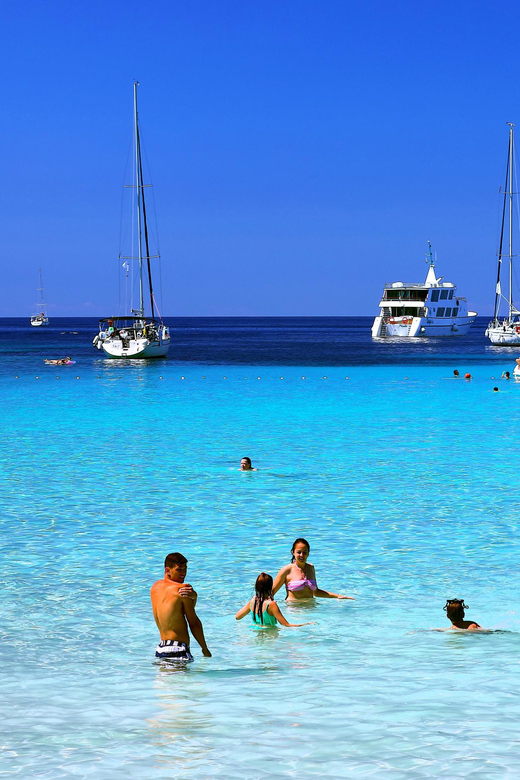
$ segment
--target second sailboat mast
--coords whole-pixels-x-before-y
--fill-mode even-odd
[[[143,263],[142,238],[143,226],[144,232],[148,277],[149,282],[151,315],[154,319],[154,302],[150,261],[149,243],[148,236],[144,190],[143,173],[138,119],[137,98],[137,87],[139,84],[136,80],[134,83],[134,121],[135,143],[136,188],[137,190],[137,219],[138,241],[139,279],[140,307],[140,316],[144,316],[144,302],[143,279],[142,267]]]
[[[513,320],[513,264],[513,131],[514,123],[508,123],[510,127],[509,140],[509,321]]]

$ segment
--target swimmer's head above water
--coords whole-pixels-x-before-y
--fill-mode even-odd
[[[297,538],[293,543],[291,550],[292,557],[291,562],[296,563],[306,564],[305,563],[310,553],[310,545],[306,539],[302,538]]]
[[[255,585],[255,595],[265,598],[272,598],[273,580],[272,576],[264,572],[262,572],[257,578]]]
[[[464,619],[465,611],[468,607],[464,604],[464,599],[448,599],[443,609],[447,612],[447,615],[450,620],[460,620]]]
[[[254,468],[253,469],[251,459],[248,457],[243,457],[241,460],[240,466],[240,470],[246,471],[253,470],[258,470]]]

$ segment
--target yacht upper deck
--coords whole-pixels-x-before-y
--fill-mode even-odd
[[[397,282],[385,284],[384,287],[385,290],[390,289],[419,289],[424,290],[429,289],[433,287],[446,288],[453,288],[456,286],[450,282],[442,282],[438,279],[435,284],[427,283],[409,283]]]

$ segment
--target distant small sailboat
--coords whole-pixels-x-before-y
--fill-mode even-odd
[[[38,298],[36,306],[37,313],[31,315],[30,324],[35,327],[43,326],[48,324],[49,320],[47,312],[47,306],[45,302],[43,282],[42,281],[42,271],[40,267],[39,272],[39,287],[37,288]]]
[[[129,185],[135,188],[136,194],[135,246],[138,254],[119,258],[124,260],[123,266],[128,274],[130,267],[127,261],[138,261],[138,280],[139,298],[137,307],[131,309],[131,313],[124,316],[115,316],[102,318],[99,323],[99,331],[93,339],[93,345],[104,352],[107,357],[123,359],[144,359],[166,356],[170,345],[170,333],[160,317],[155,316],[156,305],[153,291],[151,265],[151,260],[160,256],[150,254],[145,197],[145,185],[143,179],[143,172],[137,104],[137,90],[138,82],[134,82],[134,139],[135,185]],[[145,280],[144,265],[146,261],[150,311],[149,315],[145,313]]]
[[[488,325],[485,334],[493,345],[508,346],[515,346],[520,344],[520,311],[513,303],[513,198],[516,193],[513,185],[514,163],[514,123],[509,123],[509,138],[508,155],[504,193],[500,241],[498,255],[497,279],[495,290],[495,303],[493,319]],[[504,235],[506,223],[508,227],[509,251],[508,277],[505,295],[502,291],[502,267]],[[505,304],[505,314],[501,314],[502,305]]]

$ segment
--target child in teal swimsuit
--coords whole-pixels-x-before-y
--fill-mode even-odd
[[[261,626],[275,626],[279,623],[284,626],[289,627],[297,627],[311,624],[310,623],[292,624],[288,622],[281,612],[278,606],[272,597],[273,583],[272,577],[266,573],[262,572],[258,577],[255,584],[255,596],[247,602],[245,606],[236,613],[235,617],[238,621],[250,613],[254,624]]]

